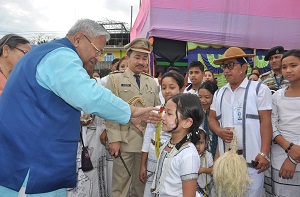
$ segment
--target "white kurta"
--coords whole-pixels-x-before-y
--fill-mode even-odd
[[[200,159],[200,168],[209,168],[213,166],[213,158],[211,153],[205,150],[205,154],[199,155]],[[212,174],[209,174],[203,173],[199,175],[197,181],[198,185],[205,191],[206,190],[206,186],[211,183],[212,179]]]
[[[77,184],[76,188],[70,189],[67,192],[67,197],[77,197],[84,196],[88,197],[99,196],[107,196],[107,187],[106,183],[107,181],[105,175],[106,160],[105,156],[106,152],[105,146],[101,144],[100,140],[100,136],[104,129],[105,129],[104,120],[96,116],[94,121],[89,126],[82,127],[82,133],[84,145],[87,146],[94,169],[88,172],[84,172],[80,169],[79,168],[77,172]],[[81,165],[81,159],[82,143],[79,143],[77,157],[77,166],[80,168]]]
[[[300,107],[300,97],[286,97],[285,92],[286,88],[283,88],[274,93],[273,98],[272,122],[273,128],[273,137],[275,137],[279,134],[281,134],[283,138],[290,142],[292,142],[296,145],[300,145]],[[300,166],[298,163],[293,179],[284,179],[280,178],[278,174],[281,167],[287,156],[283,148],[277,144],[273,143],[271,147],[272,173],[272,180],[273,192],[278,196],[300,196]]]

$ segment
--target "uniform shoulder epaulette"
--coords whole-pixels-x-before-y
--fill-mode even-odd
[[[115,74],[120,73],[124,73],[124,71],[121,71],[117,70],[109,73],[110,74]]]
[[[140,73],[148,76],[152,78],[153,78],[153,76],[147,73],[144,72]]]

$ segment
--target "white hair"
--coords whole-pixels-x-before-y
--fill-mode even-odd
[[[89,19],[80,19],[74,24],[68,32],[67,35],[73,35],[79,32],[83,32],[88,35],[88,36],[94,38],[92,37],[104,36],[106,37],[106,41],[108,41],[110,39],[110,35],[106,29],[101,25],[94,21]]]

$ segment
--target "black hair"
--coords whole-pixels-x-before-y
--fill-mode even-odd
[[[300,59],[300,50],[296,49],[291,49],[293,50],[290,50],[284,53],[282,59],[282,60],[287,57],[290,56],[294,56]]]
[[[174,66],[170,66],[169,68],[168,66],[167,72],[171,72],[174,71],[180,73],[180,72],[179,68]]]
[[[112,72],[109,68],[104,68],[100,69],[100,78],[101,78],[108,75],[111,71]]]
[[[116,70],[119,70],[121,63],[127,58],[125,56],[120,59],[119,60],[118,64],[117,65]]]
[[[183,88],[184,86],[184,79],[182,75],[175,72],[167,72],[162,76],[161,80],[162,82],[164,78],[169,77],[173,78],[177,83],[179,87],[179,89]]]
[[[116,59],[113,59],[112,64],[111,62],[112,65],[120,61],[120,59],[118,58],[114,58]]]
[[[96,70],[95,71],[94,69],[93,74],[96,73],[99,75],[100,78],[100,73],[98,69]]]
[[[208,90],[213,96],[214,94],[218,89],[218,88],[217,84],[211,81],[205,81],[207,82],[203,82],[200,86],[198,90],[203,89],[205,89]]]
[[[126,53],[126,54],[129,58],[132,53],[134,51],[131,49],[129,49]]]
[[[213,75],[211,76],[214,76],[214,73],[210,70],[206,69],[208,70],[203,71],[205,72],[209,72]]]
[[[212,82],[216,84],[218,83],[215,77],[214,78],[214,74],[213,71],[212,71],[208,69],[204,71],[204,76],[206,72],[210,72],[212,74],[213,80]]]
[[[255,73],[251,73],[248,77],[248,79],[249,79],[251,75],[256,75],[258,78],[259,80],[259,74]]]
[[[204,140],[206,141],[207,134],[206,133],[204,129],[199,128],[197,133],[199,138],[197,142],[201,140],[201,135],[204,134]]]
[[[179,149],[185,141],[191,139],[191,142],[195,144],[199,139],[198,138],[198,131],[199,127],[203,121],[204,114],[203,113],[203,109],[200,101],[196,95],[192,94],[188,94],[182,93],[183,94],[178,94],[174,96],[169,100],[172,100],[176,105],[176,120],[177,118],[175,130],[178,126],[178,116],[177,112],[179,112],[183,120],[190,118],[194,121],[189,129],[189,134],[184,138],[177,144],[176,143],[176,148]]]
[[[239,57],[241,58],[236,58],[237,60],[240,64],[241,65],[246,64],[244,63],[249,63],[248,57]]]
[[[238,62],[239,62],[241,66],[244,64],[248,64],[249,62],[248,57],[239,57],[241,58],[236,58]],[[245,74],[247,74],[247,70],[246,68]],[[248,66],[247,67],[248,69]]]
[[[3,37],[2,38],[0,41],[0,56],[2,55],[3,51],[3,47],[4,45],[8,45],[10,49],[14,49],[15,48],[20,44],[26,44],[30,43],[27,39],[18,35],[14,34],[8,34]]]
[[[199,61],[192,61],[189,65],[188,70],[190,70],[190,68],[197,67],[203,72],[204,72],[204,65]]]
[[[257,67],[253,67],[251,71],[251,75],[255,69],[256,70],[260,73],[259,74],[260,76],[261,72],[259,68]]]

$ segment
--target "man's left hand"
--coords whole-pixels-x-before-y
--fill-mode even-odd
[[[145,130],[144,129],[142,125],[140,124],[142,121],[145,122],[155,124],[161,120],[161,118],[159,114],[152,111],[159,111],[159,108],[151,107],[146,107],[144,108],[131,106],[130,105],[131,111],[130,123],[132,124],[141,131]]]

